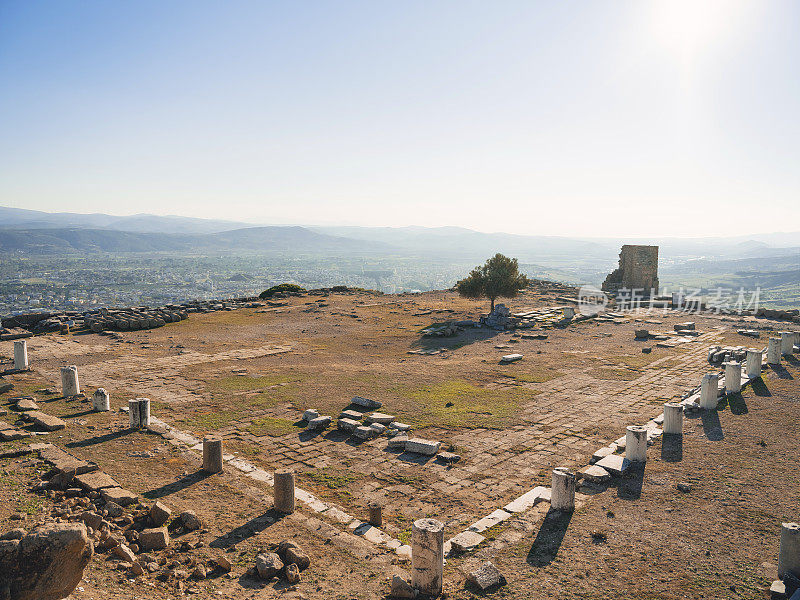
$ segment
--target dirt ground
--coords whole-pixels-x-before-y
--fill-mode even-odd
[[[7,377],[17,388],[0,396],[0,408],[9,409],[8,398],[32,394],[44,412],[66,418],[67,429],[38,437],[92,461],[149,503],[158,498],[177,511],[193,508],[209,531],[185,535],[204,544],[191,554],[197,559],[223,553],[234,562],[233,572],[177,587],[146,575],[133,579],[104,554],[97,554],[73,598],[134,597],[171,598],[188,591],[197,597],[239,598],[301,595],[310,598],[376,598],[385,596],[387,575],[409,566],[393,553],[336,532],[337,523],[303,510],[283,519],[271,512],[271,488],[233,472],[203,478],[196,455],[156,435],[127,431],[127,416],[116,411],[132,397],[151,397],[153,415],[195,436],[210,432],[224,436],[226,450],[270,471],[283,466],[296,469],[300,486],[354,516],[365,518],[367,502],[383,501],[386,533],[406,543],[414,519],[431,516],[445,521],[448,538],[536,485],[547,485],[554,466],[582,467],[596,449],[623,435],[626,425],[644,423],[712,370],[705,358],[710,344],[766,346],[767,329],[757,341],[734,333],[741,325],[783,329],[779,322],[667,313],[632,315],[615,323],[581,322],[562,328],[506,332],[470,328],[451,338],[423,338],[420,331],[434,322],[477,317],[487,306],[446,291],[412,295],[340,295],[294,298],[279,306],[192,315],[188,320],[158,329],[107,336],[88,334],[36,336],[28,341],[32,372]],[[761,598],[776,560],[780,521],[797,519],[796,478],[793,472],[797,414],[792,403],[798,396],[796,364],[789,364],[784,372],[765,375],[765,384],[718,412],[722,438],[703,419],[687,420],[679,461],[659,443],[651,448],[643,478],[587,497],[567,524],[532,512],[532,531],[524,541],[481,550],[473,556],[448,560],[446,590],[451,597],[471,597],[460,574],[465,562],[488,553],[506,573],[509,584],[494,593],[499,597]],[[298,422],[303,410],[313,407],[336,418],[355,394],[382,401],[382,410],[415,427],[415,435],[439,441],[463,457],[454,466],[387,451],[385,437],[360,444],[334,431],[311,435]],[[22,514],[26,527],[51,509],[50,500],[26,491],[44,467],[29,457],[0,460],[0,531],[20,525],[8,517]],[[296,537],[314,561],[296,590],[244,576],[258,550],[287,537]],[[76,364],[86,393],[102,386],[112,394],[112,413],[92,413],[85,404],[36,391],[47,387],[60,390],[58,366]],[[671,332],[675,323],[694,320],[700,334],[668,349],[634,339],[634,329]],[[508,303],[513,311],[560,304],[552,293],[530,292]],[[523,353],[523,361],[499,365],[501,355]],[[676,492],[675,482],[691,483],[691,493]],[[419,349],[443,349],[435,355],[408,354]],[[0,355],[11,355],[11,343],[3,342]],[[0,443],[4,452],[18,442]],[[502,526],[491,534],[503,540]]]

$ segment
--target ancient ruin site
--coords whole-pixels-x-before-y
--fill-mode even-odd
[[[800,561],[797,531],[780,531],[800,510],[791,455],[797,451],[798,323],[793,311],[731,316],[673,307],[665,298],[650,310],[611,307],[586,315],[577,303],[578,289],[538,280],[488,315],[486,300],[469,300],[452,291],[393,295],[345,288],[161,308],[170,322],[131,321],[132,311],[87,313],[70,328],[2,342],[2,484],[0,560],[44,546],[43,535],[62,536],[48,547],[53,560],[0,575],[7,598],[59,598],[59,585],[70,598],[323,598],[445,597],[650,598],[765,598]]]
[[[0,600],[800,600],[800,138],[797,133],[800,2],[791,0],[453,1],[276,0],[81,2],[1,0],[0,10]]]

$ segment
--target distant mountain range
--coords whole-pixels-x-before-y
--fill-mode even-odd
[[[661,269],[664,273],[708,272],[723,269],[728,272],[751,271],[759,264],[763,268],[800,269],[800,232],[761,234],[723,238],[664,238],[643,240],[610,238],[576,238],[487,233],[456,227],[355,227],[254,226],[246,223],[175,216],[136,215],[118,216],[99,214],[56,213],[0,207],[0,252],[45,254],[96,252],[119,253],[146,252],[212,253],[217,252],[318,254],[323,253],[371,254],[424,258],[428,261],[481,261],[497,252],[516,257],[524,264],[544,268],[572,281],[594,281],[615,265],[621,245],[625,243],[645,243],[659,246]]]
[[[161,233],[145,233],[99,229],[63,228],[37,229],[0,229],[0,252],[15,252],[33,254],[51,254],[97,252],[112,253],[154,252],[228,252],[232,251],[272,253],[289,252],[297,254],[331,252],[357,253],[362,252],[386,252],[391,249],[385,244],[338,237],[315,232],[302,227],[256,227],[215,233],[194,235]]]

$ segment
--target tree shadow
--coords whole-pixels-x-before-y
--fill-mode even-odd
[[[623,474],[619,482],[617,489],[617,497],[624,500],[635,500],[640,498],[642,491],[645,467],[646,463],[632,462],[628,468]]]
[[[724,435],[717,410],[703,410],[701,417],[704,432],[708,440],[713,441],[719,441],[724,439]]]
[[[193,473],[189,474],[174,482],[149,491],[142,494],[143,497],[153,500],[158,499],[185,489],[213,475],[201,469]]]
[[[483,327],[479,328],[467,328],[450,337],[422,336],[411,344],[411,349],[429,351],[441,349],[450,350],[457,349],[478,342],[488,340],[498,335],[511,332],[509,332]]]
[[[137,430],[129,429],[124,429],[114,432],[108,433],[103,435],[67,443],[65,447],[74,448],[78,448],[90,446],[118,439],[131,434]]]
[[[543,567],[549,565],[556,558],[572,517],[573,512],[564,512],[551,509],[546,515],[526,558],[527,563],[536,567]]]
[[[227,548],[246,539],[259,534],[286,516],[286,515],[272,508],[266,512],[241,525],[236,527],[227,533],[218,537],[209,543],[209,547],[216,548]]]
[[[664,433],[662,436],[661,459],[667,462],[681,462],[683,458],[683,435],[679,434],[672,434]]]
[[[745,400],[741,392],[737,392],[728,395],[728,404],[731,410],[731,413],[735,415],[742,415],[748,413],[748,408]]]
[[[759,377],[751,381],[751,388],[756,396],[768,397],[772,396],[764,381],[761,377]]]

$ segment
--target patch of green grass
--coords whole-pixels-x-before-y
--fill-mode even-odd
[[[411,539],[411,529],[409,528],[402,531],[398,534],[397,539],[404,544],[409,544]]]
[[[331,489],[336,489],[343,488],[353,482],[360,480],[363,476],[360,474],[338,468],[330,467],[326,467],[305,473],[306,476],[317,483],[325,486]]]
[[[232,410],[212,410],[214,411],[201,412],[185,418],[180,421],[185,427],[197,431],[207,431],[216,430],[227,426],[232,422],[243,417],[243,412]]]
[[[475,428],[479,427],[494,428],[503,428],[516,413],[520,405],[532,399],[539,392],[525,388],[497,389],[482,388],[463,380],[449,380],[409,391],[405,395],[417,403],[417,410],[408,420],[419,427],[434,426]]]
[[[247,427],[247,431],[256,436],[270,435],[271,436],[280,436],[295,432],[299,429],[291,420],[272,417],[261,417],[252,421],[251,425]]]
[[[32,495],[30,496],[26,496],[18,500],[16,505],[19,512],[23,512],[29,515],[37,515],[41,509],[43,503],[41,498]]]

